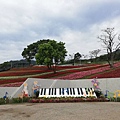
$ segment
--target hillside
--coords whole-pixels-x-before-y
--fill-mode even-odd
[[[119,70],[120,72],[120,62],[118,62],[114,64],[115,67],[111,69],[110,68],[108,64],[89,64],[78,66],[56,66],[56,72],[55,74],[52,70],[48,70],[46,66],[35,66],[19,68],[13,68],[7,71],[0,72],[0,86],[19,86],[28,78],[36,78],[53,79],[67,79],[71,80],[76,79],[85,79],[99,78],[113,78],[120,77]]]

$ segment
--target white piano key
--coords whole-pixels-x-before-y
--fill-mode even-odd
[[[75,92],[75,95],[73,96],[78,97],[78,95],[79,97],[78,92],[77,88],[74,88]]]
[[[82,92],[83,92],[82,96],[85,97],[87,96],[85,88],[82,88]]]
[[[45,96],[47,97],[49,94],[49,89],[46,89],[46,93]]]
[[[58,88],[56,88],[56,97],[60,97],[60,94],[59,93],[60,89]]]

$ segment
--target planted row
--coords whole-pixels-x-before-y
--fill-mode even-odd
[[[52,71],[53,70],[47,70],[49,69],[43,70],[35,70],[31,69],[33,70],[29,69],[25,69],[27,70],[14,71],[10,71],[0,72],[0,77],[14,76],[19,76],[30,75],[44,73]],[[77,66],[72,66],[72,68],[76,68],[80,69],[76,71],[77,70],[71,70],[73,69],[69,70],[65,70],[66,72],[65,73],[77,72],[81,71],[90,70],[96,68],[102,67],[104,65],[95,65],[97,66],[86,67],[82,68]],[[57,66],[56,71],[59,71],[60,67],[61,66]],[[106,66],[105,64],[104,66]],[[31,68],[30,66],[29,68]],[[64,70],[63,68],[62,70]],[[62,73],[63,75],[63,72]]]
[[[100,74],[94,75],[88,78],[95,78],[96,75],[98,79],[99,78],[119,78],[120,76],[120,68],[116,69],[106,72]]]
[[[75,73],[68,75],[60,77],[55,78],[57,79],[72,79],[70,80],[74,79],[78,79],[94,74],[99,73],[105,71],[110,70],[110,67],[107,65],[103,66],[105,67],[99,67],[95,69],[90,69],[90,71],[88,67],[88,70]],[[120,66],[120,63],[117,63],[113,66],[118,67]]]
[[[24,83],[22,82],[16,82],[14,83],[9,83],[0,85],[0,87],[19,87]]]
[[[14,71],[2,72],[0,73],[0,77],[14,76],[19,76],[28,75],[37,74],[45,72],[46,71],[38,70],[28,70],[24,71]],[[48,72],[48,71],[47,70],[47,72]]]
[[[0,80],[0,86],[2,84],[6,84],[19,82],[23,82],[28,78],[18,78],[16,79],[12,79]]]

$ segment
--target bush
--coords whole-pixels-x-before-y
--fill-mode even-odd
[[[22,103],[23,101],[23,99],[21,98],[12,98],[11,102],[14,103]]]
[[[17,98],[13,98],[11,99],[11,103],[18,103],[29,102],[29,99],[31,98],[27,97],[19,98],[21,97]]]
[[[117,102],[120,102],[120,97],[118,97],[117,100]]]
[[[97,98],[100,98],[102,95],[102,91],[96,90],[95,91]]]
[[[0,98],[0,105],[5,104],[5,99],[4,98]]]

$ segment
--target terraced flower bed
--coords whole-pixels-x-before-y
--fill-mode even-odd
[[[105,67],[89,70],[83,71],[81,72],[73,73],[69,75],[56,78],[57,79],[71,79],[69,80],[75,79],[79,79],[89,75],[101,72],[111,69],[108,67],[109,66]]]
[[[104,66],[109,66],[107,65],[93,65],[95,66],[86,67],[80,68],[82,67],[75,67],[72,69],[67,69],[63,70],[65,69],[60,70],[55,73],[51,73],[46,75],[46,74],[38,76],[35,77],[38,78],[49,78],[50,80],[50,78],[54,79],[52,78],[56,79],[60,79],[59,76],[63,76],[68,75],[74,73],[80,72],[81,70],[81,72],[91,70],[96,68],[100,68]]]
[[[120,76],[120,68],[116,68],[118,69],[114,69],[107,72],[101,73],[94,75],[93,75],[88,78],[95,78],[97,75],[97,78],[119,78]]]
[[[38,74],[46,72],[50,72],[52,70],[43,70],[45,71],[41,70],[23,70],[19,71],[10,71],[2,72],[0,73],[0,77],[2,77],[7,76],[5,77],[10,76],[20,76],[29,75]]]
[[[98,74],[104,71],[106,71],[110,70],[110,67],[107,65],[102,65],[104,66],[99,66],[97,69],[97,67],[93,69],[87,68],[89,69],[85,70],[81,69],[84,70],[76,73],[72,73],[72,74],[60,77],[55,78],[58,79],[70,79],[71,80],[76,79],[80,79],[87,76],[98,73]],[[115,67],[119,67],[120,65],[120,63],[116,63],[115,66]],[[95,75],[94,78],[96,77]]]
[[[5,83],[0,85],[0,87],[20,87],[23,83],[24,81],[20,82],[18,82],[5,84]]]
[[[56,68],[57,72],[55,74],[52,70],[48,70],[46,66],[34,66],[26,68],[15,68],[8,71],[0,72],[0,86],[15,86],[19,86],[22,84],[19,82],[23,82],[28,78],[33,78],[56,79],[67,79],[71,80],[73,79],[90,78],[94,78],[96,77],[101,78],[105,78],[110,77],[108,78],[115,77],[120,77],[119,73],[120,69],[119,70],[120,64],[120,62],[116,63],[115,66],[114,70],[112,70],[112,72],[108,64],[98,65],[92,65],[74,66],[56,66]]]
[[[16,79],[12,79],[0,80],[0,86],[6,86],[7,84],[7,87],[12,87],[12,84],[14,87],[14,84],[11,83],[16,83],[17,85],[18,82],[22,82],[22,83],[28,78],[18,78]],[[18,83],[17,87],[19,85]]]

